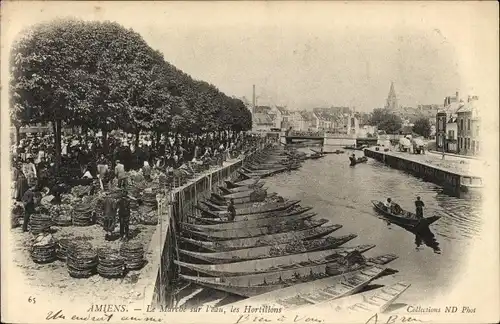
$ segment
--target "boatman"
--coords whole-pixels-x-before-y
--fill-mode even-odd
[[[416,213],[417,218],[422,219],[423,217],[423,207],[426,205],[421,200],[420,196],[417,196],[417,200],[415,201]]]
[[[229,221],[234,221],[236,214],[236,212],[234,204],[234,199],[230,199],[230,201],[228,207],[228,217]]]
[[[386,210],[390,211],[392,206],[392,202],[391,198],[387,198],[386,203],[385,201],[384,206],[388,209]]]

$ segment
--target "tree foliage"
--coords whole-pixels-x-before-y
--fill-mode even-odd
[[[427,138],[430,136],[431,132],[431,127],[430,122],[428,118],[419,118],[419,119],[415,121],[413,128],[413,132]]]
[[[11,49],[11,120],[17,124],[32,122],[53,122],[70,126],[84,125],[89,128],[106,132],[119,128],[132,133],[143,131],[196,133],[228,129],[247,130],[251,127],[251,115],[241,100],[229,97],[207,82],[195,80],[163,59],[162,54],[152,49],[138,33],[111,22],[87,22],[75,20],[59,20],[37,25],[23,33]]]
[[[400,130],[402,126],[402,121],[400,117],[392,113],[386,109],[376,108],[378,109],[374,109],[370,117],[369,122],[370,125],[375,126],[380,130],[382,130],[389,134],[393,134]]]

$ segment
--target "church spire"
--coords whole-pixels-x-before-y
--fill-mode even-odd
[[[390,90],[388,95],[385,108],[391,110],[395,110],[398,108],[398,104],[396,95],[394,87],[394,82],[391,82]]]

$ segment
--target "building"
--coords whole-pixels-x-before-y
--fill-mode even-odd
[[[391,84],[388,96],[386,100],[385,110],[386,109],[387,109],[394,112],[395,111],[397,111],[399,107],[398,102],[395,91],[393,82],[391,82]]]
[[[456,121],[457,127],[457,147],[458,145],[457,153],[464,155],[476,155],[480,153],[480,120],[478,108],[478,97],[474,96],[473,97],[469,96],[467,102],[456,111],[457,117]]]
[[[274,128],[287,129],[291,126],[291,119],[292,119],[289,111],[283,106],[274,106],[269,113],[270,114],[275,116],[273,117],[274,123]]]
[[[274,128],[274,122],[272,118],[269,114],[265,113],[255,113],[253,117],[253,130],[256,131],[268,131],[272,129],[270,128]]]
[[[316,130],[323,130],[331,132],[335,129],[335,125],[336,117],[332,110],[329,108],[314,108],[313,113],[315,121]]]
[[[457,126],[457,117],[456,113],[453,113],[448,116],[446,124],[446,135],[447,133],[446,142],[446,146],[445,150],[448,152],[453,153],[458,153],[457,140],[458,131]]]

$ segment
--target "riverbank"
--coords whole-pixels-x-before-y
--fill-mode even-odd
[[[474,160],[452,159],[441,159],[441,157],[435,154],[428,154],[420,155],[403,152],[389,151],[378,151],[373,147],[364,150],[365,156],[375,159],[393,168],[409,172],[415,176],[452,190],[458,193],[463,192],[467,192],[473,189],[482,189],[482,184],[481,161]]]

